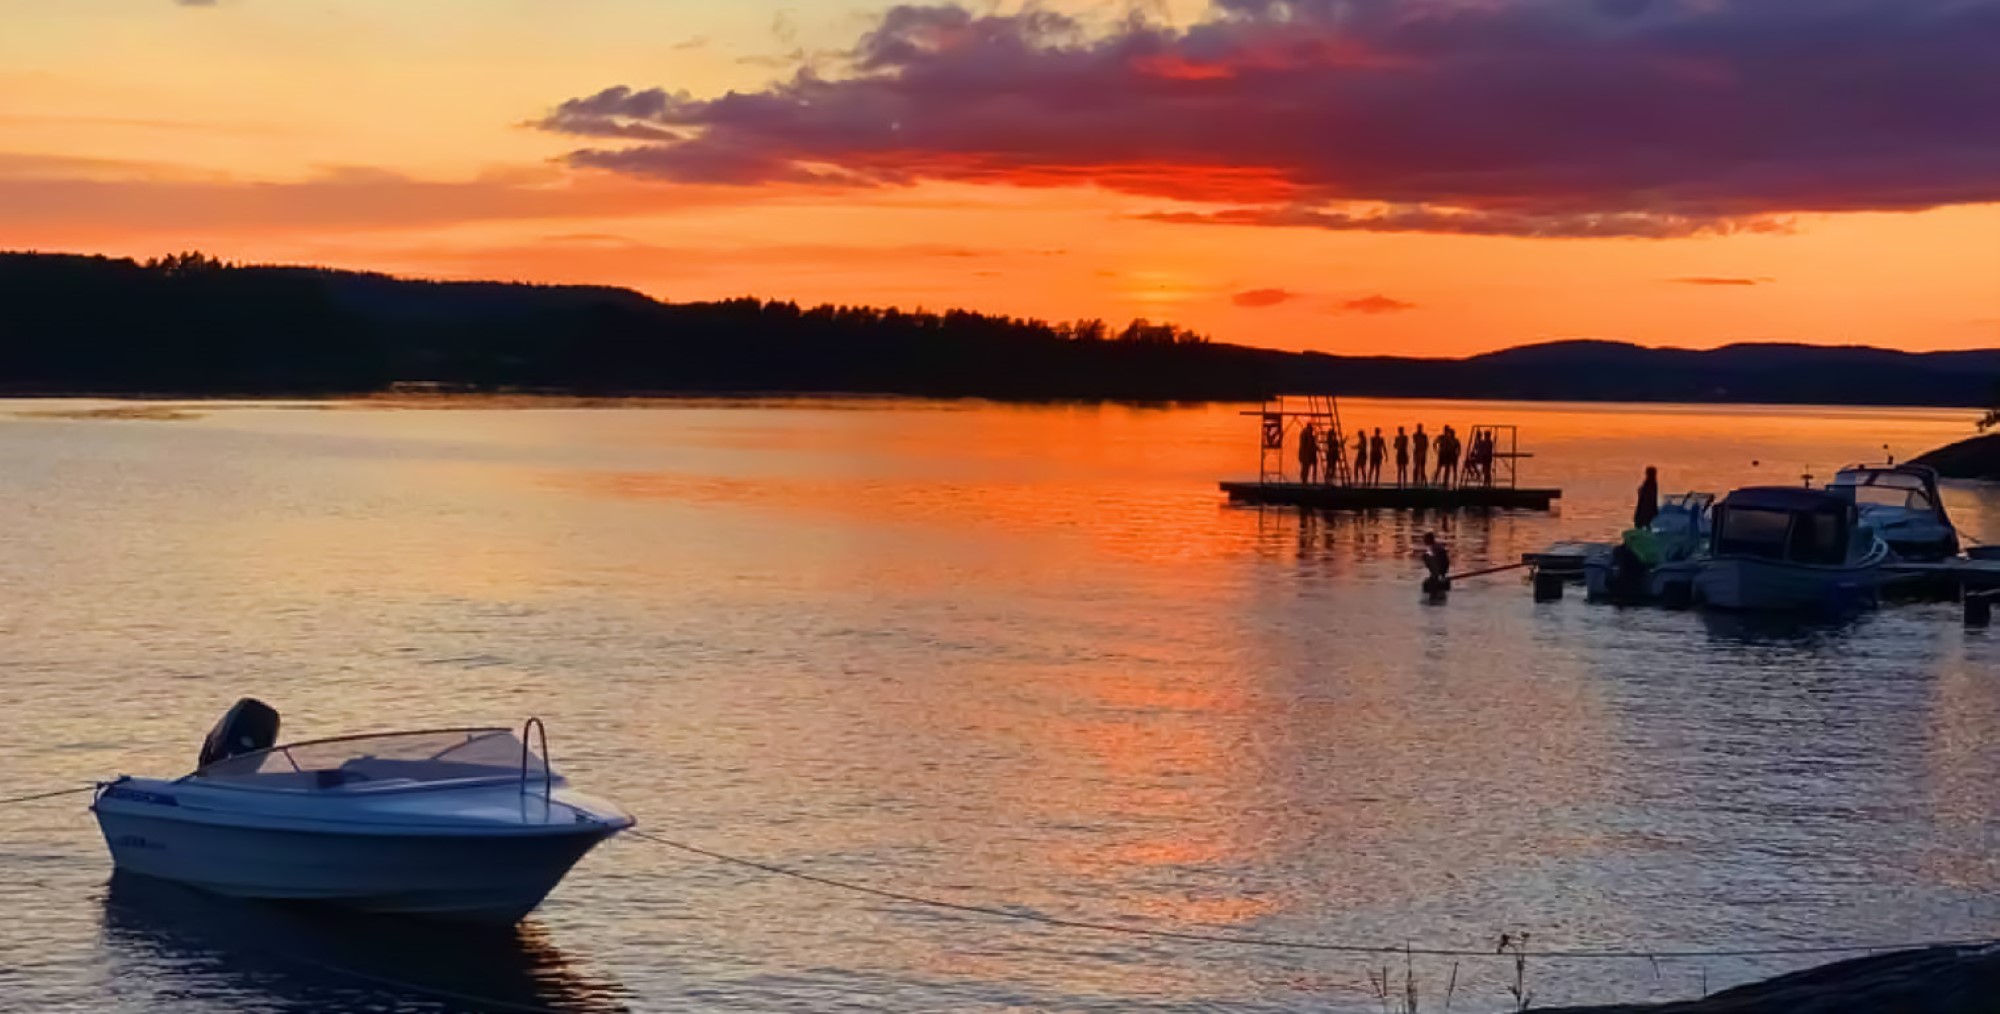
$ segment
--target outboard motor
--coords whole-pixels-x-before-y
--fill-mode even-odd
[[[270,748],[275,745],[280,725],[280,714],[267,704],[247,696],[235,703],[221,718],[207,736],[200,751],[198,769],[231,757]]]

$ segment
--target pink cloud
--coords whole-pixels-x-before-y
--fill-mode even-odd
[[[952,5],[892,7],[830,71],[811,66],[766,89],[710,97],[622,86],[562,102],[538,126],[600,143],[570,152],[570,163],[652,180],[742,185],[807,183],[879,188],[935,180],[1033,187],[1084,185],[1212,207],[1160,213],[1165,222],[1533,236],[1658,238],[1784,228],[1786,214],[1923,208],[2000,200],[2000,4],[1997,0],[1595,0],[1215,0],[1208,16],[1182,29],[1136,18],[1099,26],[1047,10],[985,15]]]
[[[145,164],[0,154],[0,233],[14,242],[94,242],[106,237],[152,234],[189,235],[402,231],[472,222],[612,218],[745,200],[742,188],[655,187],[613,178],[572,178],[575,174],[541,171],[446,181],[421,180],[381,170],[347,168],[302,181],[266,182],[197,175]]]

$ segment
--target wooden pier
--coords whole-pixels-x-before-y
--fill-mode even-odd
[[[1931,562],[1917,562],[1899,561],[1884,564],[1882,568],[1891,577],[1950,583],[1968,593],[1989,592],[2000,588],[2000,560],[1983,558],[1973,559],[1959,557]]]
[[[1332,510],[1438,510],[1487,509],[1548,510],[1561,493],[1559,489],[1541,489],[1507,486],[1362,486],[1253,481],[1223,481],[1219,485],[1233,503]]]
[[[1983,555],[1922,562],[1896,560],[1882,564],[1875,591],[1889,601],[1955,599],[1963,605],[1964,623],[1969,628],[1989,627],[1995,605],[2000,605],[2000,558]],[[1563,541],[1552,544],[1542,551],[1522,553],[1520,566],[1530,567],[1530,583],[1538,603],[1562,598],[1564,585],[1583,580],[1586,561],[1592,556],[1610,550],[1612,542]],[[1693,604],[1684,593],[1677,600],[1672,594],[1644,601],[1680,609]]]

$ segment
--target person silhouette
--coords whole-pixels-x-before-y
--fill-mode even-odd
[[[1439,479],[1441,484],[1449,488],[1457,484],[1459,476],[1460,442],[1453,427],[1448,424],[1443,427],[1439,440],[1438,454],[1439,458]]]
[[[1357,432],[1354,442],[1354,463],[1352,479],[1353,483],[1357,485],[1365,484],[1367,475],[1368,440],[1366,430],[1364,429]]]
[[[1403,427],[1399,426],[1393,442],[1394,446],[1397,475],[1397,483],[1399,487],[1407,485],[1410,456],[1410,440]]]
[[[1411,438],[1413,461],[1412,477],[1415,485],[1422,486],[1426,484],[1426,468],[1431,438],[1425,433],[1423,425],[1418,423]]]
[[[1426,532],[1423,538],[1424,549],[1422,560],[1428,574],[1423,584],[1423,590],[1430,595],[1440,595],[1449,589],[1450,556],[1447,550],[1438,540],[1434,532]]]
[[[1372,483],[1380,485],[1381,472],[1387,448],[1381,429],[1377,426],[1370,441],[1369,454],[1369,468]]]
[[[1655,466],[1647,466],[1642,484],[1639,488],[1633,518],[1633,528],[1638,529],[1648,528],[1659,512],[1657,471]]]
[[[1300,432],[1297,453],[1300,471],[1300,482],[1307,484],[1313,483],[1318,462],[1318,434],[1312,423],[1306,423]]]
[[[1468,470],[1482,485],[1490,487],[1493,482],[1493,459],[1494,445],[1491,431],[1476,428],[1473,440],[1472,452],[1468,462]]]

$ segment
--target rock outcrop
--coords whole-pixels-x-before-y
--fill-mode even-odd
[[[1913,459],[1913,463],[1927,465],[1937,470],[1942,478],[2000,481],[2000,432],[1990,434],[1966,439],[1928,452]]]
[[[2000,1011],[2000,944],[1977,947],[1938,947],[1890,953],[1847,960],[1720,992],[1702,999],[1661,1004],[1619,1005],[1536,1009],[1532,1014],[1993,1014]]]

